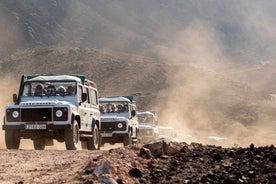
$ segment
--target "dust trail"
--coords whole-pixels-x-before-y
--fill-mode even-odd
[[[173,125],[178,132],[179,138],[185,141],[196,141],[204,143],[219,144],[226,146],[247,146],[252,143],[259,145],[275,144],[276,137],[275,132],[275,121],[271,115],[273,113],[266,113],[264,109],[268,109],[273,112],[273,105],[263,99],[249,84],[240,81],[236,81],[227,74],[228,68],[231,64],[231,60],[223,56],[221,48],[223,48],[213,28],[204,22],[197,21],[193,23],[175,38],[175,47],[169,48],[158,48],[163,58],[169,59],[175,63],[177,69],[172,73],[169,79],[170,86],[165,90],[161,92],[161,96],[167,96],[167,101],[161,101],[157,104],[160,108],[160,119],[162,119],[164,125]],[[215,138],[227,138],[222,141]],[[193,135],[188,140],[186,135]]]
[[[4,109],[6,105],[11,105],[13,104],[12,99],[12,95],[13,93],[17,93],[18,89],[18,81],[17,81],[9,76],[5,75],[7,76],[0,76],[0,111],[1,125],[3,124],[4,110]],[[4,149],[5,148],[4,139],[4,132],[1,126],[0,135],[1,136],[0,143],[0,149]]]

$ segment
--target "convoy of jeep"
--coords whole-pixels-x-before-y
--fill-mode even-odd
[[[97,150],[106,143],[112,144],[121,143],[125,146],[137,142],[147,142],[159,138],[157,117],[155,113],[149,111],[137,112],[135,102],[132,96],[114,96],[102,98],[98,98],[98,93],[96,84],[88,79],[83,75],[61,75],[45,74],[41,75],[22,75],[18,94],[13,94],[14,105],[9,105],[5,107],[5,113],[2,128],[5,132],[5,142],[7,149],[19,149],[20,145],[21,139],[31,139],[35,150],[44,150],[46,146],[54,145],[54,140],[65,143],[66,150],[77,150],[79,141],[81,143],[81,147],[90,150]]]
[[[137,112],[137,114],[139,125],[139,142],[147,142],[155,140],[158,138],[159,138],[159,131],[157,126],[158,124],[157,116],[155,112],[147,111],[143,111],[141,112]]]
[[[101,142],[103,146],[105,142],[112,144],[123,142],[124,146],[126,146],[138,140],[138,123],[136,115],[136,105],[134,101],[132,96],[120,96],[116,97],[99,98],[100,107],[101,115],[101,125],[100,129],[101,137]]]
[[[6,106],[4,120],[2,127],[5,132],[5,141],[7,149],[19,149],[21,139],[32,139],[34,148],[38,150],[43,150],[48,145],[53,145],[54,139],[60,142],[65,142],[66,150],[77,150],[79,140],[82,146],[90,150],[95,150],[100,149],[100,130],[101,126],[97,87],[95,83],[87,79],[82,75],[32,75],[28,76],[22,76],[18,94],[13,95],[14,105]]]

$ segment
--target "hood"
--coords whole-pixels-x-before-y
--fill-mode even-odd
[[[21,106],[25,106],[23,107],[30,106],[52,106],[64,104],[71,104],[67,101],[62,101],[58,100],[54,99],[56,100],[47,100],[39,101],[37,100],[22,102],[18,105]]]

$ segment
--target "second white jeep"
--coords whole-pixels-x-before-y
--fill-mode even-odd
[[[124,146],[131,144],[137,140],[138,132],[138,123],[136,115],[136,106],[133,100],[133,96],[121,96],[117,97],[113,97],[99,98],[101,115],[101,125],[100,129],[101,137],[101,144],[108,143],[113,144],[123,142]]]

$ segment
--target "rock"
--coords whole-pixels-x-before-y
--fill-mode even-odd
[[[159,157],[164,154],[167,154],[167,149],[168,145],[167,144],[163,139],[158,139],[160,140],[157,140],[148,144],[144,145],[145,148],[149,149],[154,157]]]
[[[142,176],[142,172],[137,168],[133,168],[129,171],[129,175],[132,177],[137,178],[141,178]]]
[[[99,175],[106,174],[110,174],[115,172],[115,169],[114,168],[109,161],[104,161],[102,164],[95,168],[93,174]]]
[[[149,159],[154,157],[149,149],[148,149],[144,147],[143,146],[140,150],[140,154],[139,152],[138,156]]]
[[[112,178],[108,177],[104,177],[103,179],[102,177],[101,183],[104,184],[119,184]]]

